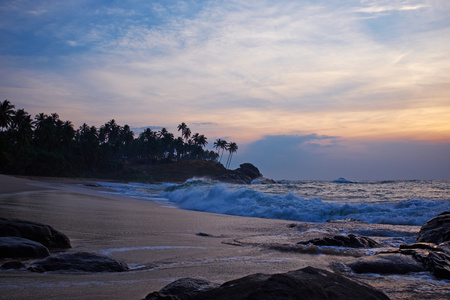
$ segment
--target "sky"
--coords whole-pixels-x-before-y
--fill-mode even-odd
[[[277,179],[315,179],[332,180],[342,176],[350,180],[405,179],[450,179],[450,6],[449,0],[348,0],[342,1],[308,0],[251,1],[161,0],[71,0],[1,0],[0,5],[0,97],[33,115],[57,112],[62,120],[71,120],[77,129],[82,123],[97,127],[114,118],[119,125],[129,124],[138,135],[138,127],[166,128],[178,136],[177,125],[184,121],[191,130],[207,136],[210,149],[217,138],[236,142],[239,148],[231,164],[232,169],[245,162],[254,163],[266,177]]]

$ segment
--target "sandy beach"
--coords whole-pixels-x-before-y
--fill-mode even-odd
[[[273,243],[279,244],[290,243],[300,238],[298,227],[291,227],[292,221],[277,220],[231,216],[183,210],[158,204],[153,202],[120,196],[98,187],[86,185],[89,181],[48,178],[33,180],[0,175],[0,216],[35,221],[47,224],[64,233],[70,238],[72,245],[70,252],[86,251],[104,254],[127,263],[132,270],[121,273],[78,273],[62,272],[34,273],[26,271],[0,271],[0,293],[2,299],[142,299],[149,293],[161,288],[174,280],[185,277],[200,278],[219,283],[258,272],[265,273],[285,272],[311,266],[332,270],[336,263],[345,263],[356,258],[349,255],[317,255],[275,250],[264,246]],[[392,277],[352,275],[355,279],[364,281],[381,290],[394,299],[439,299],[440,295],[432,294],[433,289],[443,290],[447,282],[417,279],[413,276]],[[324,230],[332,230],[330,226],[342,226],[346,225],[305,224],[304,228],[315,226],[317,235]],[[409,225],[408,230],[417,230]]]

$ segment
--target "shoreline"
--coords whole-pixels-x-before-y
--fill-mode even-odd
[[[333,266],[353,260],[353,256],[313,254],[275,250],[265,246],[272,244],[281,244],[294,241],[299,238],[299,227],[291,227],[293,223],[299,224],[320,235],[322,231],[342,228],[342,224],[311,223],[224,215],[164,207],[155,202],[102,192],[106,189],[85,185],[93,180],[57,178],[34,180],[0,175],[0,193],[1,217],[25,219],[50,225],[68,236],[73,244],[69,252],[82,251],[104,253],[113,258],[125,261],[132,269],[127,273],[83,273],[53,272],[38,274],[25,271],[0,271],[0,288],[5,299],[37,298],[48,299],[142,299],[149,293],[157,290],[174,280],[185,277],[200,278],[219,283],[256,273],[280,273],[311,266],[333,271]],[[414,296],[411,283],[403,278],[394,280],[390,277],[359,275],[353,275],[349,277],[368,283],[392,296]],[[424,294],[420,294],[416,299],[425,299]],[[420,285],[420,281],[414,281],[414,285]],[[432,283],[439,284],[439,280]]]

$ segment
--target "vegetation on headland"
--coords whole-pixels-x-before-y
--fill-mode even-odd
[[[47,114],[41,113],[35,116],[34,120],[24,109],[17,109],[6,99],[0,104],[0,173],[20,175],[112,178],[129,180],[151,178],[156,181],[164,180],[169,176],[177,177],[171,181],[183,178],[190,173],[197,176],[221,173],[226,169],[220,163],[224,152],[229,152],[226,167],[230,165],[233,153],[237,151],[238,147],[236,143],[229,143],[221,139],[216,140],[214,147],[218,152],[206,150],[207,138],[202,134],[192,132],[183,121],[177,128],[181,136],[177,138],[165,128],[158,131],[147,128],[136,137],[129,125],[120,126],[113,119],[98,128],[84,124],[75,130],[71,121],[61,121],[57,113]],[[182,172],[185,176],[176,176],[171,173]]]

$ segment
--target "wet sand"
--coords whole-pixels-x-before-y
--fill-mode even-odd
[[[285,272],[309,266],[331,270],[336,262],[344,263],[356,259],[352,256],[307,254],[270,249],[269,244],[292,244],[301,237],[299,227],[291,227],[292,221],[276,220],[231,216],[182,210],[163,206],[153,202],[116,195],[94,186],[86,186],[86,181],[55,179],[41,179],[36,181],[0,175],[0,217],[17,218],[45,223],[66,234],[70,239],[73,247],[70,252],[86,251],[100,253],[126,262],[133,270],[122,273],[75,273],[65,272],[33,273],[26,271],[0,271],[0,294],[3,299],[143,299],[148,293],[157,290],[176,279],[186,277],[202,278],[219,283],[258,272],[267,273]],[[413,277],[400,277],[395,280],[391,277],[351,275],[386,292],[391,298],[404,299],[440,299],[432,291],[438,289],[445,292],[446,282],[430,281],[427,276],[422,283]],[[309,231],[317,234],[338,230],[342,224],[305,224],[303,228],[314,226],[318,229]],[[429,285],[421,291],[416,291],[425,284]],[[416,230],[410,227],[404,230]]]

